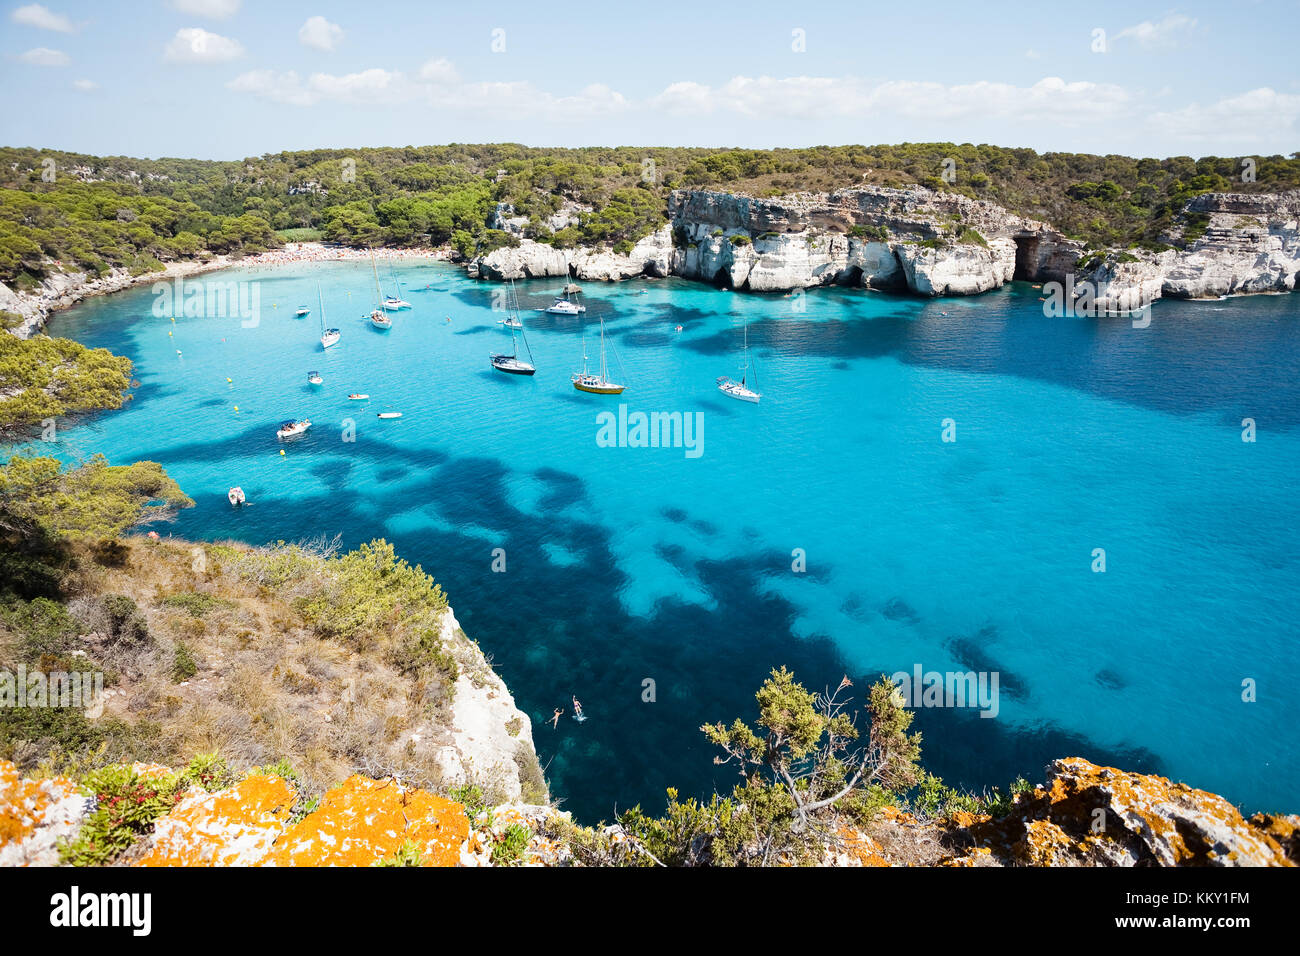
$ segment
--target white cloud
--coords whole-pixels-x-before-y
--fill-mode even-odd
[[[304,81],[295,70],[279,74],[267,69],[253,70],[240,75],[226,85],[231,91],[247,93],[294,106],[310,106],[323,101],[347,103],[393,103],[413,99],[422,91],[406,81],[402,74],[376,68],[342,76],[316,72]]]
[[[1154,113],[1150,118],[1149,129],[1185,142],[1215,149],[1217,144],[1228,142],[1242,144],[1260,144],[1290,141],[1295,142],[1300,135],[1300,95],[1281,93],[1267,87],[1262,87],[1204,105],[1194,103],[1180,109]]]
[[[1153,47],[1172,46],[1176,44],[1178,35],[1193,30],[1197,24],[1197,19],[1171,12],[1158,22],[1145,21],[1123,29],[1115,35],[1114,40],[1131,39],[1144,47]]]
[[[305,46],[328,52],[333,51],[344,36],[344,32],[338,24],[330,22],[321,16],[313,16],[304,22],[298,33],[299,41]]]
[[[460,83],[460,78],[453,64],[444,57],[428,61],[421,66],[418,75],[420,80],[439,86],[446,86]]]
[[[75,30],[71,20],[65,15],[56,13],[39,4],[32,4],[17,8],[11,13],[11,18],[15,23],[58,32],[70,33]]]
[[[46,67],[62,67],[68,65],[70,59],[65,52],[42,47],[27,50],[17,58],[26,64]]]
[[[388,105],[420,99],[439,108],[479,114],[486,112],[505,118],[542,115],[554,120],[585,119],[622,111],[630,105],[623,95],[602,84],[591,85],[572,96],[557,96],[522,81],[464,83],[452,63],[442,58],[425,62],[414,77],[378,68],[342,75],[317,72],[304,79],[295,71],[279,73],[264,68],[243,73],[226,85],[229,89],[296,106],[312,106],[324,102]]]
[[[243,55],[244,51],[242,46],[238,41],[209,32],[200,28],[184,28],[179,30],[165,48],[164,57],[168,62],[189,63],[221,63],[235,59]]]
[[[78,79],[73,82],[74,88],[82,92],[91,92],[98,89],[98,84],[88,79]]]
[[[176,9],[187,14],[212,19],[226,19],[237,13],[241,5],[241,0],[171,0],[171,5]]]
[[[651,107],[676,115],[694,115],[721,112],[750,117],[817,118],[895,115],[946,121],[990,116],[1030,122],[1047,121],[1074,123],[1112,116],[1125,109],[1130,96],[1119,86],[1086,82],[1068,83],[1057,77],[1048,77],[1028,87],[985,81],[955,85],[921,81],[890,81],[874,84],[856,78],[800,77],[779,78],[737,76],[716,88],[692,82],[673,83],[648,102]]]

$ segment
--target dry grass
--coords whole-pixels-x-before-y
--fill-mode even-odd
[[[439,790],[444,786],[436,755],[451,739],[444,719],[449,685],[439,674],[402,668],[401,649],[410,646],[401,615],[360,639],[323,638],[298,609],[298,599],[330,594],[335,585],[321,555],[307,555],[288,581],[275,584],[263,574],[264,554],[233,543],[211,546],[136,538],[129,541],[130,555],[125,568],[102,567],[86,559],[70,586],[76,595],[68,609],[88,627],[84,645],[119,676],[104,712],[132,723],[154,721],[159,729],[136,759],[179,765],[201,752],[219,751],[235,769],[249,768],[288,759],[308,792],[319,792],[355,771],[396,774],[417,785]],[[115,594],[131,597],[146,620],[151,639],[138,647],[108,642],[102,597]],[[486,667],[476,648],[459,633],[447,652],[472,672]],[[198,668],[192,677],[177,681],[175,647],[183,640]]]

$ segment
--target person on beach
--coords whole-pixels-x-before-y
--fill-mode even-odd
[[[552,724],[554,729],[558,729],[558,722],[563,713],[563,708],[555,708],[552,719]]]

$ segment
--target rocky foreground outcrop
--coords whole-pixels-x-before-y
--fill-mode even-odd
[[[1046,783],[1018,796],[1010,812],[997,818],[984,814],[959,813],[943,821],[925,822],[890,810],[864,828],[843,830],[837,861],[849,865],[1057,866],[1294,866],[1300,864],[1300,815],[1256,814],[1247,819],[1223,797],[1160,777],[1095,765],[1079,757],[1056,760],[1048,767]]]
[[[513,803],[469,811],[459,802],[390,779],[350,778],[304,807],[294,782],[273,774],[255,773],[214,793],[196,785],[176,796],[174,806],[114,862],[141,866],[367,866],[381,863],[432,866],[533,865],[654,865],[653,857],[620,827],[580,828],[553,806]],[[1293,866],[1300,862],[1300,816],[1257,814],[1247,820],[1224,798],[1161,778],[1097,766],[1077,757],[1054,761],[1045,784],[1018,796],[1009,812],[999,817],[964,813],[928,822],[888,807],[867,823],[842,823],[831,835],[818,834],[812,858],[830,866]],[[60,844],[71,840],[104,800],[66,779],[24,780],[11,765],[0,760],[0,865],[58,865]],[[137,764],[131,769],[142,780],[162,780],[172,773],[168,768]]]
[[[1135,311],[1162,297],[1197,298],[1294,290],[1300,267],[1300,194],[1205,194],[1190,201],[1179,220],[1182,234],[1168,237],[1184,246],[1156,253],[1133,249],[1090,252],[1046,223],[1016,215],[996,204],[917,186],[905,189],[874,187],[764,199],[711,191],[676,191],[668,201],[668,226],[643,239],[627,255],[585,249],[565,250],[523,239],[517,247],[499,249],[470,263],[470,275],[492,280],[570,276],[593,281],[671,275],[754,292],[779,292],[831,284],[904,291],[927,296],[980,294],[1014,280],[1067,283],[1078,293],[1087,288],[1091,306],[1102,312]],[[1189,241],[1186,235],[1195,228],[1204,233]]]

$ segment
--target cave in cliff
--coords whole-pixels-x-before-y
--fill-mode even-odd
[[[1037,277],[1038,271],[1040,238],[1034,236],[1013,236],[1016,247],[1015,266],[1012,280],[1032,281]]]

